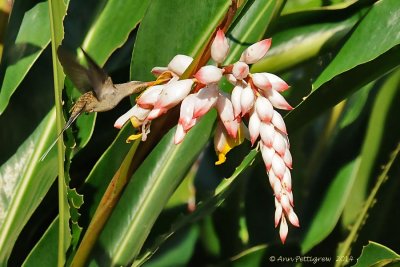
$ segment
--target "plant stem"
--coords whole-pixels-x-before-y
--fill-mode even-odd
[[[63,0],[49,0],[49,15],[51,30],[51,38],[52,60],[54,83],[54,88],[56,112],[56,119],[57,131],[61,132],[64,122],[62,108],[61,95],[65,76],[61,66],[57,59],[57,48],[61,43],[64,34],[63,27],[63,19],[66,13],[66,5]],[[58,251],[58,266],[64,266],[66,256],[65,255],[69,242],[68,238],[66,238],[69,227],[68,223],[69,219],[69,214],[66,193],[66,188],[64,170],[64,150],[63,139],[59,138],[57,143],[58,151],[58,192],[59,214],[59,228]]]

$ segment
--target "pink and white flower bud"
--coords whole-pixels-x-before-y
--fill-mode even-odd
[[[180,109],[180,117],[178,123],[182,126],[184,131],[187,132],[194,125],[193,120],[193,116],[196,98],[195,94],[190,94],[182,101]]]
[[[136,126],[135,124],[134,127],[137,127],[141,125],[141,124],[146,118],[150,112],[150,111],[151,110],[142,108],[137,105],[135,105],[127,112],[118,118],[114,124],[114,127],[120,129],[131,117],[135,117],[136,118],[138,122]]]
[[[178,123],[174,138],[174,142],[175,144],[179,144],[183,141],[186,134],[186,132],[183,128],[182,124]]]
[[[171,82],[166,85],[162,91],[158,100],[155,104],[153,109],[150,113],[148,117],[149,120],[153,120],[167,111],[171,108],[178,104],[190,93],[193,83],[192,79],[187,79],[181,80]]]
[[[274,107],[284,110],[291,110],[293,109],[291,106],[280,93],[274,90],[268,90],[265,92],[263,92],[264,94],[268,99]]]
[[[260,126],[260,133],[261,139],[264,145],[269,146],[267,147],[272,147],[273,142],[276,132],[273,125],[269,123],[266,123],[262,122]]]
[[[284,175],[282,179],[282,181],[283,187],[287,190],[285,191],[291,192],[292,190],[292,186],[291,175],[289,169],[286,168],[285,174]]]
[[[216,106],[221,121],[225,127],[229,135],[233,137],[235,139],[239,128],[239,124],[235,119],[232,103],[225,95],[221,94],[219,94],[219,95]]]
[[[287,149],[285,139],[282,135],[281,133],[277,132],[276,133],[274,136],[274,138],[272,146],[277,153],[282,157],[285,153]]]
[[[292,207],[289,200],[288,196],[286,194],[282,194],[280,201],[281,204],[283,209],[284,210],[286,214],[292,209]]]
[[[272,159],[272,169],[276,176],[280,179],[282,179],[284,175],[286,170],[286,166],[284,162],[280,156],[276,153],[275,153]]]
[[[287,195],[289,199],[290,203],[292,206],[293,208],[294,206],[293,192],[291,191],[287,193]]]
[[[201,89],[197,94],[196,92],[196,98],[194,110],[193,117],[196,118],[200,117],[207,113],[211,108],[215,106],[218,98],[219,93],[218,86],[215,84],[210,84],[205,87]]]
[[[280,182],[280,181],[275,175],[273,172],[268,172],[269,183],[270,183],[271,188],[274,188],[275,184],[275,182],[278,182],[276,181]],[[280,192],[279,190],[278,194]]]
[[[200,68],[199,70],[194,76],[200,83],[205,84],[215,83],[219,82],[222,77],[223,71],[223,70],[215,66],[209,65],[208,65]]]
[[[226,38],[223,30],[219,29],[216,34],[216,36],[211,46],[211,56],[213,60],[217,63],[222,63],[225,59],[227,55],[229,50],[229,46],[227,38]]]
[[[266,73],[255,73],[251,75],[252,79],[252,80],[254,84],[254,85],[262,90],[268,90],[272,88],[271,82],[270,82],[268,78],[265,74]]]
[[[164,87],[164,85],[155,85],[157,86],[152,86],[148,88],[141,94],[137,100],[137,103],[140,107],[148,109],[152,109],[153,108],[155,103],[157,102],[162,91]]]
[[[282,117],[278,112],[274,110],[273,112],[273,116],[271,122],[273,125],[275,127],[280,131],[285,134],[287,134],[286,126],[284,121]]]
[[[234,76],[233,74],[226,74],[224,75],[225,77],[228,81],[230,83],[235,86],[237,84],[237,80]]]
[[[283,159],[286,165],[289,169],[292,169],[292,156],[288,148],[286,148],[286,150],[284,154]]]
[[[274,223],[275,228],[277,227],[281,219],[283,211],[282,207],[278,200],[275,197],[275,212],[274,221],[275,225]]]
[[[255,100],[255,96],[254,92],[250,86],[246,86],[242,91],[241,94],[241,98],[240,102],[241,106],[241,116],[243,116],[246,114],[253,108]]]
[[[235,118],[239,117],[239,116],[241,112],[241,96],[243,89],[244,88],[240,85],[238,85],[234,87],[231,94],[231,99],[233,107],[234,112],[234,116]]]
[[[270,172],[270,171],[272,164],[272,159],[275,153],[274,149],[271,147],[266,146],[262,141],[260,144],[260,145],[262,157],[265,164],[266,168],[269,173],[269,177],[271,177],[272,174],[275,178],[275,174],[272,173],[274,172]],[[272,188],[272,185],[271,186]]]
[[[269,100],[262,96],[258,96],[255,103],[255,109],[258,115],[258,116],[262,122],[269,123],[271,120],[273,116],[274,112],[272,104],[269,101]]]
[[[176,55],[170,62],[168,65],[168,69],[173,72],[177,74],[179,76],[181,76],[192,62],[193,60],[193,58],[189,56],[183,55]]]
[[[292,208],[289,213],[287,215],[289,220],[292,225],[296,227],[300,227],[299,220],[296,214]]]
[[[249,74],[249,67],[246,63],[239,61],[233,64],[233,66],[232,73],[234,77],[238,80],[242,80],[248,76]]]
[[[171,108],[180,103],[190,92],[192,88],[193,82],[194,81],[190,79],[186,79],[184,80],[180,80],[169,83],[165,86],[160,95],[160,99],[156,102],[155,107],[156,108],[158,107]]]
[[[258,42],[248,47],[242,54],[240,60],[248,64],[253,64],[255,63],[265,56],[271,45],[272,41],[271,39],[265,39],[263,40]]]
[[[269,80],[271,87],[270,87],[271,89],[279,92],[283,92],[287,90],[289,87],[287,83],[284,80],[277,76],[273,74],[269,73],[263,73],[265,77]]]
[[[218,121],[214,137],[214,148],[218,155],[223,157],[223,161],[225,161],[225,156],[230,149],[231,149],[230,145],[228,141],[229,137],[228,138],[227,133],[224,128],[220,121],[219,123]],[[219,160],[221,160],[220,157]]]
[[[281,242],[284,244],[286,240],[288,233],[288,226],[284,215],[282,215],[280,226],[279,234],[280,236]]]
[[[166,71],[168,71],[168,68],[166,67],[154,67],[151,71],[152,74],[156,77],[160,76],[160,75]]]
[[[282,187],[281,183],[279,179],[275,179],[274,183],[272,187],[273,191],[274,191],[274,195],[279,199],[277,200],[280,200],[282,193]]]
[[[250,116],[249,121],[248,127],[250,135],[250,141],[253,146],[258,137],[260,132],[260,126],[261,122],[256,111],[253,109]]]
[[[157,118],[167,112],[169,110],[166,108],[159,107],[161,108],[153,108],[150,112],[148,116],[148,120],[153,120]]]

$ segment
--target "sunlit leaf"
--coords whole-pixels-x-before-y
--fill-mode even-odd
[[[18,1],[14,7],[16,11],[11,14],[5,46],[0,68],[1,75],[0,81],[1,85],[0,94],[0,114],[2,114],[6,108],[12,95],[37,59],[44,50],[50,41],[50,24],[48,18],[48,5],[47,1],[38,3],[25,13],[20,12],[26,7],[23,2]]]
[[[19,235],[22,229],[47,192],[57,176],[56,160],[55,156],[49,157],[42,161],[39,160],[51,142],[49,137],[54,130],[55,126],[55,110],[53,109],[32,134],[24,143],[13,157],[0,168],[1,180],[3,184],[1,192],[2,196],[1,200],[2,212],[2,223],[0,229],[0,262],[6,262]],[[20,164],[25,161],[23,168]],[[55,150],[49,153],[56,154]],[[48,125],[54,125],[54,127],[48,127]]]
[[[400,255],[388,248],[381,244],[374,242],[370,241],[368,245],[364,247],[362,253],[358,259],[357,258],[357,263],[353,266],[357,267],[368,266],[387,266],[387,264],[391,262],[385,262],[385,265],[380,265],[378,264],[384,260],[391,260],[391,261],[395,260],[398,262],[400,259]]]

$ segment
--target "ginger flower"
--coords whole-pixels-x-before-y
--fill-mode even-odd
[[[288,222],[294,226],[299,228],[299,220],[293,208],[294,204],[291,179],[292,159],[287,131],[283,117],[274,109],[291,110],[291,106],[281,94],[289,88],[288,84],[279,77],[270,73],[250,73],[249,64],[254,64],[265,56],[271,45],[271,39],[262,40],[248,47],[241,55],[240,60],[227,66],[222,65],[229,51],[229,46],[227,38],[222,30],[218,30],[211,46],[211,56],[216,65],[202,66],[192,78],[180,80],[180,76],[184,73],[193,60],[190,56],[177,55],[170,62],[167,67],[154,67],[151,72],[158,78],[154,85],[137,97],[135,106],[116,121],[115,127],[121,128],[129,119],[135,128],[141,128],[139,134],[131,136],[128,140],[140,138],[144,141],[149,133],[151,121],[166,113],[170,109],[180,104],[180,115],[175,134],[174,141],[177,145],[184,140],[185,136],[208,111],[215,108],[218,114],[218,120],[214,137],[214,147],[218,156],[217,165],[224,163],[226,159],[226,154],[234,147],[242,143],[246,136],[253,146],[257,143],[263,159],[269,179],[270,185],[274,194],[275,208],[274,225],[279,228],[280,240],[285,243],[288,233]],[[223,76],[234,86],[230,95],[220,90],[218,84]],[[248,122],[246,127],[244,122]]]

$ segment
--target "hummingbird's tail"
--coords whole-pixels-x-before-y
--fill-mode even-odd
[[[43,161],[48,154],[54,146],[65,131],[66,130],[67,130],[78,117],[82,112],[84,110],[82,109],[78,112],[73,112],[71,116],[65,125],[62,130],[58,135],[56,139],[54,141],[42,156],[41,155],[40,161]]]

